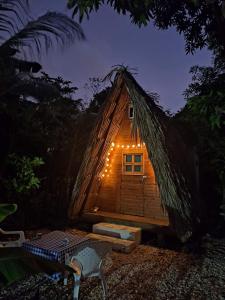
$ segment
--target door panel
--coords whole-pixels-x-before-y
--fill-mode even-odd
[[[122,175],[120,191],[120,213],[134,215],[140,216],[144,216],[144,196],[143,187],[142,176],[128,175]]]

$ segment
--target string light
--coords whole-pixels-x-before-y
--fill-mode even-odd
[[[107,154],[106,162],[106,166],[103,171],[104,173],[99,176],[103,178],[106,177],[104,176],[109,177],[109,172],[111,175],[112,171],[111,169],[112,167],[112,163],[114,160],[111,156],[111,151],[115,150],[114,149],[114,147],[120,148],[125,148],[129,149],[131,146],[134,150],[134,148],[139,148],[146,145],[144,144],[146,143],[139,144],[141,143],[135,144],[137,145],[133,144],[132,145],[128,144],[126,145],[122,144],[122,145],[112,142],[109,150]],[[111,160],[111,164],[110,162]]]

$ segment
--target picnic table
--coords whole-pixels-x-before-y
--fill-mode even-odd
[[[53,261],[57,261],[64,264],[67,255],[72,255],[76,249],[78,245],[90,239],[88,238],[82,237],[65,232],[61,231],[53,231],[43,235],[39,238],[34,240],[23,242],[23,249],[35,255],[37,255],[49,260]]]

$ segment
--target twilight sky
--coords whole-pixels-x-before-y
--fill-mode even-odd
[[[138,73],[135,77],[139,83],[145,90],[156,92],[160,95],[160,104],[166,109],[170,109],[173,113],[184,105],[184,99],[182,94],[190,81],[189,68],[194,65],[209,65],[211,61],[211,54],[205,49],[198,51],[193,55],[185,55],[184,44],[183,38],[173,29],[165,31],[157,31],[151,24],[141,29],[131,23],[128,16],[121,16],[114,12],[112,8],[105,6],[96,13],[92,13],[89,20],[84,20],[81,25],[87,38],[86,42],[78,42],[62,52],[60,49],[55,50],[51,50],[49,54],[41,59],[43,70],[53,76],[61,76],[67,80],[71,80],[75,86],[79,87],[78,97],[87,98],[87,91],[83,88],[89,77],[103,77],[108,73],[113,65],[122,64],[138,69]],[[71,15],[71,11],[66,10],[66,0],[56,0],[52,1],[38,0],[32,0],[31,11],[33,16],[37,16],[48,11],[59,11]]]

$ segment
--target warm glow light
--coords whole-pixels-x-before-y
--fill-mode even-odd
[[[115,144],[113,141],[111,144],[114,148]]]
[[[107,168],[109,165],[110,164],[106,164]]]
[[[104,175],[103,173],[102,177],[106,176]]]
[[[130,148],[130,145],[127,145],[127,148]]]
[[[108,158],[105,160],[109,161],[109,158]]]
[[[132,145],[133,149],[135,146],[136,145]]]
[[[108,172],[107,168],[106,170],[105,168],[105,172]]]
[[[124,148],[124,145],[123,145],[120,147]]]
[[[145,143],[142,144],[145,145]]]
[[[121,147],[119,146],[121,145],[117,145],[117,148]]]
[[[142,145],[139,144],[136,146],[140,147]]]
[[[114,148],[109,149],[112,151],[113,149]]]
[[[107,155],[108,155],[109,157],[110,153],[109,151]]]
[[[109,177],[109,175],[106,176]]]

